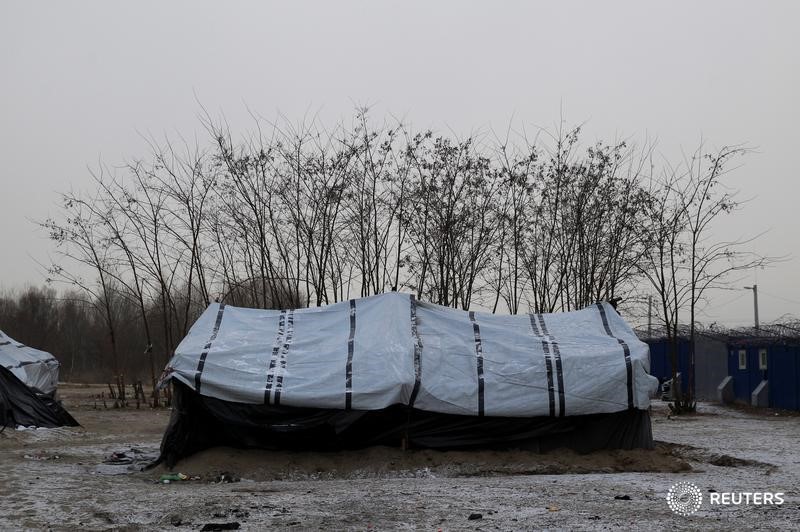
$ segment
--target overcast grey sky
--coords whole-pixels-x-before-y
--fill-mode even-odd
[[[3,1],[0,12],[0,289],[40,283],[45,279],[35,261],[46,261],[53,247],[29,219],[42,219],[56,212],[57,191],[88,186],[88,169],[101,159],[110,165],[148,153],[141,134],[202,134],[197,99],[213,113],[224,113],[235,133],[253,127],[245,106],[270,117],[278,111],[297,121],[311,109],[328,122],[351,116],[354,104],[375,104],[374,114],[405,117],[416,126],[461,133],[505,127],[512,116],[529,126],[554,127],[562,112],[569,123],[587,122],[583,140],[658,137],[658,151],[671,158],[695,148],[702,135],[710,147],[743,142],[758,148],[728,180],[752,202],[717,232],[724,238],[767,232],[752,248],[767,255],[790,255],[792,259],[769,269],[751,273],[738,285],[759,283],[761,320],[773,320],[788,312],[800,316],[799,135],[800,95],[800,2],[365,2],[36,2]],[[741,326],[752,321],[752,293],[742,290],[719,293],[701,319]]]

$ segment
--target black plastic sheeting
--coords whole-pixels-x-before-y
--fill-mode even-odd
[[[400,405],[373,411],[359,411],[308,409],[282,406],[241,404],[200,395],[182,383],[174,381],[173,412],[162,441],[159,461],[171,468],[180,460],[202,450],[217,446],[249,448],[328,451],[362,448],[375,445],[402,446],[440,449],[471,448],[506,448],[525,449],[543,452],[557,448],[569,448],[582,453],[603,449],[653,448],[649,411],[632,409],[615,413],[560,417],[514,418],[449,415],[416,410]]]
[[[37,394],[5,367],[0,366],[0,427],[31,426],[51,428],[63,426],[79,426],[78,422],[57,402],[53,398]]]

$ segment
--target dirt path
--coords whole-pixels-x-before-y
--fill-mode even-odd
[[[701,405],[699,415],[669,419],[662,403],[654,406],[654,437],[660,442],[655,451],[605,452],[581,456],[566,451],[539,455],[523,452],[404,452],[386,447],[346,453],[274,453],[228,449],[212,449],[178,464],[178,471],[197,479],[165,484],[156,482],[163,470],[129,473],[128,464],[103,462],[114,453],[143,462],[155,455],[169,412],[145,410],[94,410],[92,396],[98,389],[63,386],[60,393],[71,412],[84,426],[78,429],[6,431],[0,435],[0,529],[105,530],[199,530],[206,523],[239,522],[242,531],[270,528],[339,529],[511,530],[549,528],[610,529],[724,529],[741,528],[790,529],[800,521],[800,499],[797,486],[800,476],[800,417]],[[782,491],[787,499],[783,506],[705,506],[689,518],[672,515],[664,500],[668,487],[681,479],[695,483],[702,491]],[[482,514],[480,519],[469,520],[470,514]]]

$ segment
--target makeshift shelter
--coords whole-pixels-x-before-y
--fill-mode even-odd
[[[277,311],[239,308],[213,303],[197,320],[167,366],[160,385],[173,382],[175,408],[162,442],[161,457],[169,465],[199,450],[216,445],[271,448],[316,449],[356,448],[379,444],[440,448],[479,446],[521,447],[541,450],[564,446],[585,452],[601,448],[652,448],[649,412],[649,398],[659,382],[649,374],[649,351],[609,303],[601,303],[576,312],[509,316],[463,311],[416,301],[412,295],[389,293],[316,308]]]
[[[0,426],[38,426],[43,427],[76,426],[79,424],[54,400],[58,379],[59,363],[51,354],[24,345],[15,341],[0,331]]]

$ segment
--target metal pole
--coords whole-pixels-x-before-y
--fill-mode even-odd
[[[753,285],[754,305],[755,328],[754,329],[759,330],[759,325],[758,306],[757,285],[755,284]]]
[[[752,287],[748,286],[744,287],[746,289],[753,290],[754,300],[754,313],[755,329],[758,330],[760,329],[759,325],[758,308],[757,285],[755,283]]]
[[[652,295],[648,295],[648,338],[652,338]]]

